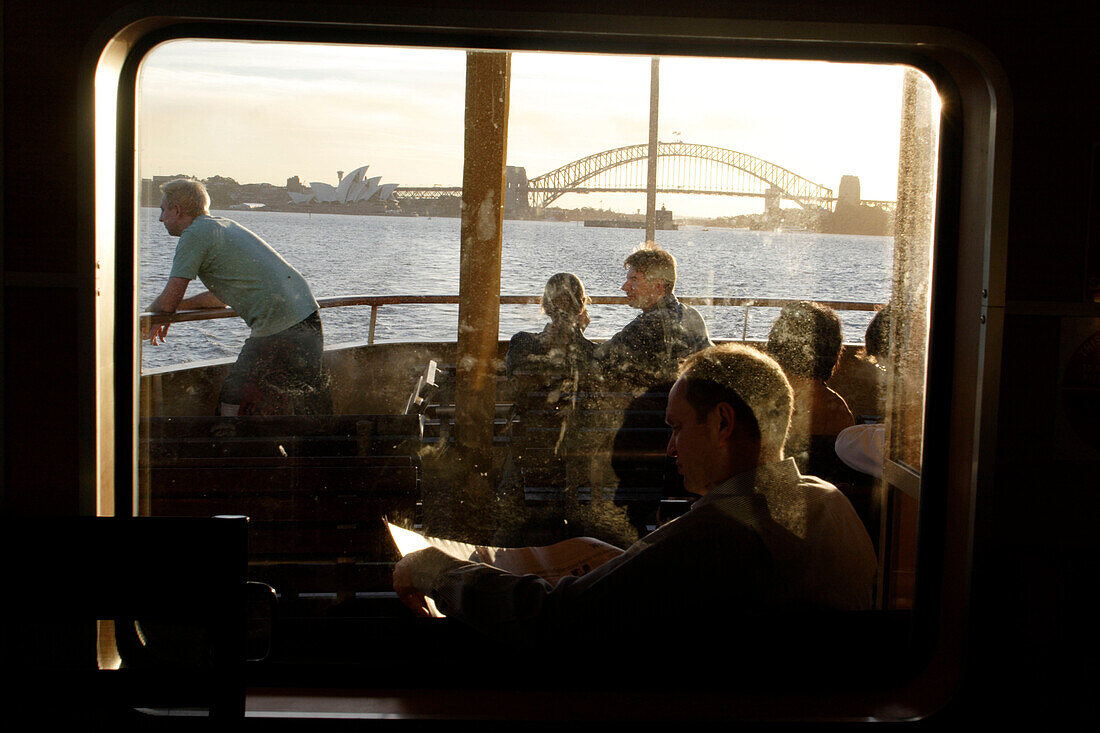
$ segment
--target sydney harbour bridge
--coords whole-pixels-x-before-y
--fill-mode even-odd
[[[805,209],[832,211],[838,199],[832,189],[807,179],[783,167],[749,154],[719,147],[675,141],[657,143],[657,193],[757,197],[765,200],[765,211],[778,209],[781,201],[790,201]],[[544,209],[566,193],[646,193],[649,149],[645,143],[606,150],[590,155],[533,178],[528,178],[524,168],[509,166],[506,178],[506,207],[513,209]],[[461,187],[437,187],[428,188],[400,187],[393,192],[396,199],[429,199],[461,195]],[[863,204],[892,210],[894,202],[863,200]]]

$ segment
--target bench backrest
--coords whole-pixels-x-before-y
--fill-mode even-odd
[[[202,458],[180,459],[148,468],[140,503],[142,513],[155,516],[208,516],[214,514],[237,514],[249,516],[249,579],[269,583],[285,599],[308,593],[353,594],[358,591],[389,590],[389,568],[398,557],[383,520],[412,525],[418,521],[420,493],[420,461],[412,456],[281,457],[277,458]]]
[[[155,463],[177,458],[322,456],[352,456],[413,454],[422,446],[424,418],[418,414],[404,415],[254,416],[229,418],[212,416],[162,417],[144,418],[139,425],[140,455],[147,461]]]
[[[50,518],[5,518],[3,527],[4,557],[2,580],[5,591],[4,660],[15,674],[16,691],[8,687],[12,703],[27,711],[37,704],[79,710],[89,721],[133,714],[133,707],[208,707],[212,716],[244,717],[245,589],[246,520],[242,518],[84,517]],[[161,654],[155,667],[126,656],[127,669],[99,669],[97,620],[111,620],[122,652],[138,621],[152,628],[188,629],[196,640],[185,657]],[[165,649],[155,641],[180,642],[177,635],[147,637],[146,649]]]

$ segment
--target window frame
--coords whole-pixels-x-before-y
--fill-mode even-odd
[[[99,123],[86,145],[89,181],[99,180],[94,211],[84,213],[97,261],[113,258],[113,268],[98,278],[115,302],[97,316],[96,480],[83,493],[106,513],[102,497],[136,481],[137,386],[141,370],[137,359],[135,215],[141,183],[133,179],[137,67],[146,53],[162,41],[188,38],[439,46],[463,48],[771,58],[906,64],[926,73],[942,97],[925,396],[917,583],[912,626],[911,662],[918,664],[917,692],[900,692],[916,715],[926,714],[950,699],[952,684],[961,674],[969,571],[976,528],[973,523],[976,496],[991,481],[1004,299],[1010,101],[1003,75],[996,60],[975,41],[959,33],[928,28],[711,19],[621,18],[523,13],[494,13],[491,22],[476,12],[421,13],[417,11],[353,9],[338,23],[313,22],[309,7],[253,18],[175,18],[153,15],[115,19],[97,56],[96,85],[115,88],[115,127]],[[103,152],[114,145],[114,175],[105,189]],[[113,513],[126,514],[128,509],[114,502]]]

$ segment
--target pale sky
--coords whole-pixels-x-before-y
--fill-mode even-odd
[[[267,182],[282,186],[289,177],[337,184],[337,173],[369,164],[368,176],[407,186],[460,185],[462,173],[465,51],[452,50],[194,41],[174,41],[154,49],[145,59],[139,81],[139,174],[146,179],[156,175],[228,176],[242,183]],[[665,57],[660,62],[659,140],[713,145],[757,156],[836,191],[842,174],[860,177],[862,198],[895,200],[903,67],[788,61]],[[650,57],[517,53],[513,53],[507,164],[524,166],[531,178],[595,152],[648,141]],[[731,214],[763,211],[761,199],[675,196],[666,200],[677,216]],[[562,197],[554,205],[568,207],[589,206],[631,211],[644,206],[644,197],[591,194]]]

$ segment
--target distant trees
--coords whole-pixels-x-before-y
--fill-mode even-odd
[[[240,186],[238,182],[231,178],[218,175],[214,175],[203,180],[203,182],[208,188],[213,185],[218,186],[225,185]]]

